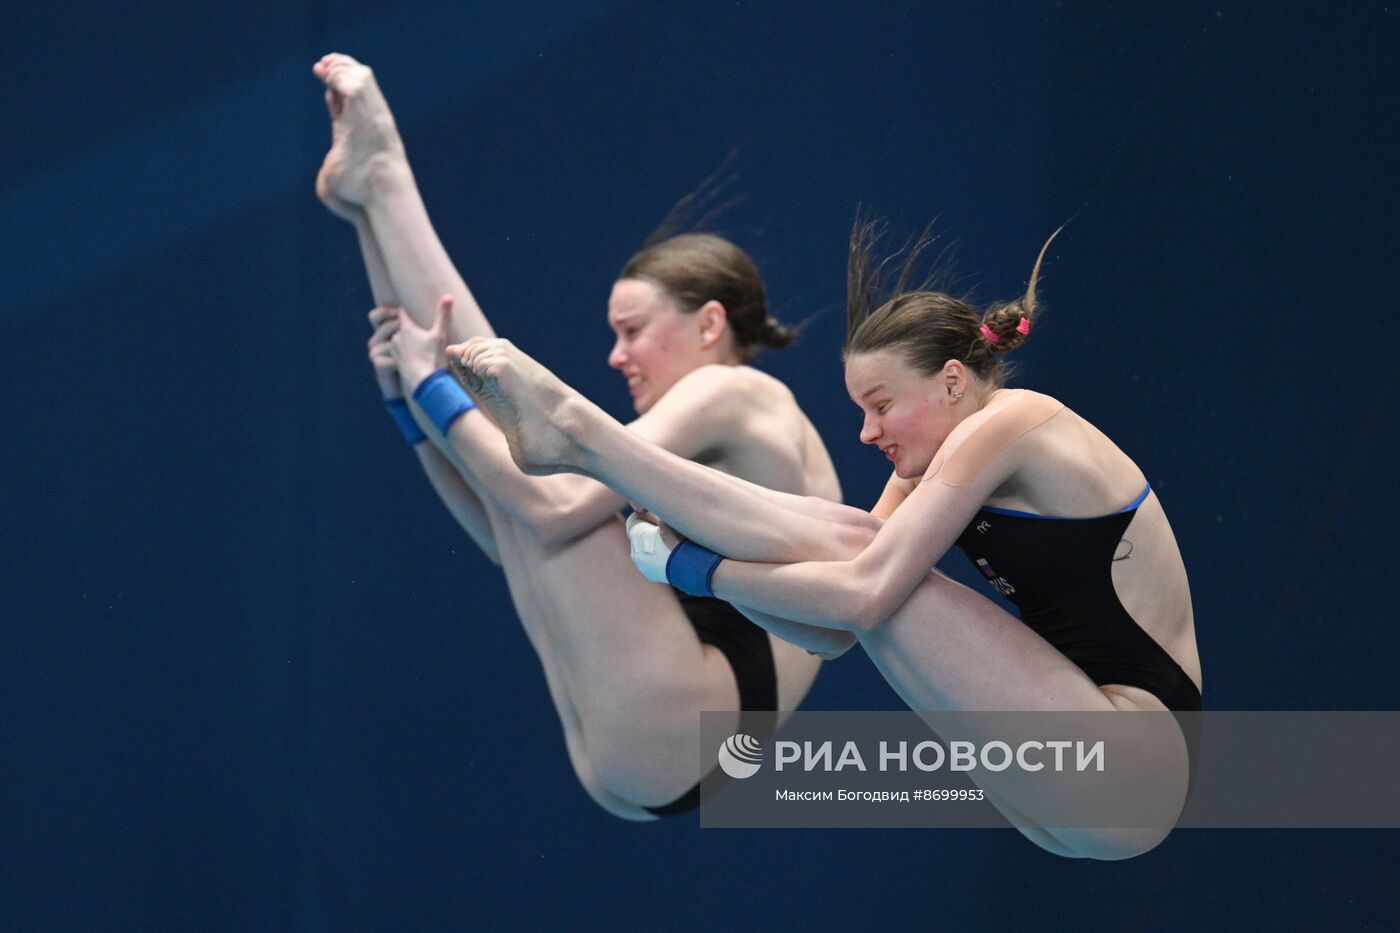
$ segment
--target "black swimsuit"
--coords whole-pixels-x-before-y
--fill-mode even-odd
[[[1151,487],[1120,513],[1089,519],[1060,519],[983,506],[956,542],[989,581],[1020,608],[1023,621],[1079,667],[1097,684],[1120,684],[1147,689],[1173,711],[1201,710],[1201,692],[1169,654],[1130,617],[1119,601],[1112,582],[1112,563],[1128,526]],[[742,730],[765,742],[773,730],[773,712],[778,706],[776,671],[768,635],[725,601],[676,593],[702,644],[714,644],[727,658],[738,684]],[[703,791],[724,781],[718,768],[679,799],[661,806],[644,808],[658,816],[680,815],[698,807]]]
[[[1173,658],[1125,611],[1112,583],[1112,563],[1129,555],[1118,553],[1125,532],[1150,489],[1150,484],[1138,499],[1119,513],[1084,519],[1064,519],[983,506],[959,537],[956,543],[994,587],[1019,607],[1022,621],[1082,669],[1097,684],[1121,684],[1146,689],[1173,711],[1198,711],[1203,707],[1200,691]]]
[[[680,603],[702,644],[714,645],[726,658],[734,674],[738,689],[741,718],[740,731],[751,735],[765,743],[773,730],[773,721],[778,704],[776,668],[768,633],[745,617],[729,603],[713,598],[691,596],[676,590]],[[703,791],[723,780],[723,773],[718,768],[675,801],[661,806],[643,808],[658,817],[683,814],[698,807]]]

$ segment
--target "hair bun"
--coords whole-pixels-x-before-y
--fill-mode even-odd
[[[758,337],[756,342],[765,347],[777,349],[789,346],[795,339],[797,335],[797,329],[785,324],[771,316],[767,316],[762,323]]]
[[[998,354],[1005,354],[1017,348],[1026,338],[1030,331],[1030,315],[1026,313],[1023,300],[1019,299],[995,304],[988,308],[982,320],[979,330],[983,343],[990,352]]]

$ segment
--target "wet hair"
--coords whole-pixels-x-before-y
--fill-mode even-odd
[[[736,349],[746,362],[765,348],[782,348],[792,343],[798,332],[769,315],[763,282],[756,266],[745,251],[725,238],[710,233],[684,233],[646,245],[625,264],[618,279],[641,279],[659,286],[676,302],[682,312],[693,313],[711,299],[724,306]]]
[[[1011,301],[995,302],[980,311],[972,301],[931,288],[932,277],[910,286],[919,258],[935,240],[928,230],[901,250],[877,264],[873,257],[884,230],[882,223],[858,214],[852,229],[848,260],[847,299],[847,334],[842,358],[893,348],[904,355],[908,363],[927,376],[937,375],[949,360],[958,359],[984,383],[1000,389],[1012,371],[1000,358],[1023,343],[1036,316],[1043,312],[1034,295],[1045,253],[1059,230],[1052,234],[1040,251],[1024,295]],[[904,253],[897,281],[886,293],[883,280],[887,265]]]

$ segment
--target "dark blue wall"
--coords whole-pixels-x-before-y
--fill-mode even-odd
[[[682,820],[637,827],[603,815],[573,781],[540,673],[499,580],[439,508],[380,408],[362,351],[369,298],[350,231],[323,211],[310,188],[328,133],[311,62],[339,48],[377,66],[443,238],[496,324],[617,415],[628,412],[623,384],[605,365],[604,301],[614,272],[668,208],[738,146],[742,202],[720,224],[758,257],[781,314],[818,317],[801,345],[764,363],[792,385],[831,447],[852,502],[871,503],[886,475],[878,453],[861,447],[838,365],[845,236],[857,202],[874,206],[906,234],[933,218],[963,243],[958,267],[986,298],[1016,294],[1046,233],[1083,208],[1052,251],[1042,292],[1050,310],[1024,351],[1022,383],[1056,394],[1103,428],[1142,465],[1167,507],[1191,573],[1209,705],[1218,708],[1397,708],[1392,472],[1397,456],[1395,313],[1400,20],[1393,6],[997,3],[942,9],[923,4],[554,2],[517,13],[447,2],[317,2],[214,7],[31,5],[6,13],[0,230],[4,526],[0,604],[0,925],[5,928],[272,929],[456,928],[600,920],[635,928],[1108,925],[1394,926],[1400,914],[1392,883],[1400,842],[1395,832],[1179,832],[1151,855],[1118,866],[1057,861],[1008,832],[719,832]],[[898,703],[864,658],[854,653],[828,667],[810,698],[814,708],[884,708]]]

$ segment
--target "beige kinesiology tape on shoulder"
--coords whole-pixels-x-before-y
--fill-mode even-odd
[[[1065,409],[1063,404],[1047,396],[1032,392],[1027,392],[994,414],[962,440],[950,454],[945,454],[947,443],[940,449],[924,476],[925,480],[935,477],[945,485],[957,487],[967,484],[998,454],[1028,432],[1048,421]]]

